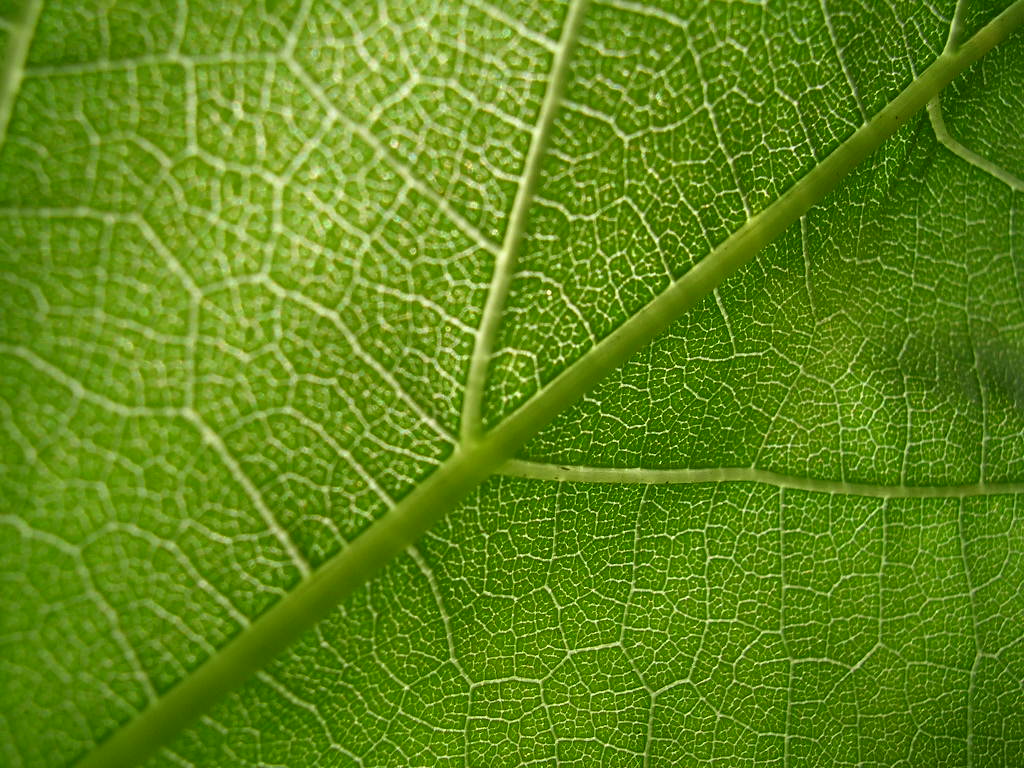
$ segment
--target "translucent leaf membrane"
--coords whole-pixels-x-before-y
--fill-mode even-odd
[[[151,765],[290,765],[316,758],[324,765],[777,765],[806,762],[831,765],[1009,764],[1024,745],[1018,713],[1024,607],[1016,586],[1024,576],[1020,497],[1001,496],[935,500],[860,498],[741,483],[673,486],[595,485],[501,479],[486,483],[481,492],[283,659],[226,702]]]
[[[939,146],[926,115],[887,147],[840,190],[695,311],[543,432],[526,449],[523,456],[550,463],[621,467],[754,467],[803,477],[920,486],[1019,480],[1024,474],[1024,297],[1021,293],[1024,248],[1019,193]]]
[[[47,4],[35,31],[9,128],[0,145],[0,557],[5,582],[0,630],[4,720],[0,763],[61,766],[134,717],[430,473],[452,449],[465,370],[497,247],[543,91],[561,9],[522,6],[519,20],[486,7],[404,2],[366,6],[259,2],[247,4]]]
[[[455,450],[470,362],[491,284],[511,283],[483,396],[485,423],[496,424],[811,169],[936,59],[959,20],[968,36],[1002,8],[911,3],[592,3],[549,137],[538,126],[567,15],[563,4],[278,2],[148,4],[48,3],[35,24],[31,5],[0,3],[0,41],[6,56],[0,106],[12,115],[0,138],[0,763],[30,766],[68,765],[147,709],[430,476]],[[1008,765],[1024,748],[1020,722],[1022,533],[1019,488],[1024,479],[1024,298],[1020,215],[1021,41],[1014,38],[977,65],[763,255],[523,449],[520,474],[577,478],[574,483],[495,477],[408,554],[162,752],[153,765],[416,765],[937,764]],[[546,145],[517,264],[505,241],[530,147]],[[748,469],[760,482],[654,485],[645,470]],[[582,482],[587,466],[626,469],[619,483]]]
[[[845,4],[811,0],[795,3],[718,2],[705,4],[598,3],[589,13],[531,217],[531,227],[512,287],[490,382],[487,416],[495,423],[611,331],[788,188],[908,84],[942,49],[950,23],[921,3]]]

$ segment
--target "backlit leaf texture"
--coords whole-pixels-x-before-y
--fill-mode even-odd
[[[1007,3],[798,0],[523,2],[87,2],[0,2],[0,565],[0,763],[15,766],[73,765],[145,712],[449,463],[472,451],[476,433],[496,430],[745,224],[795,186],[933,64],[1009,7]],[[413,547],[156,755],[149,766],[1015,765],[1024,751],[1024,39],[1015,34],[974,64],[757,257],[547,424]]]

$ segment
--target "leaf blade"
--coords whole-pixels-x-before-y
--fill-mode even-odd
[[[247,678],[322,618],[394,557],[408,548],[546,424],[708,294],[834,189],[844,176],[857,166],[955,77],[1024,22],[1024,0],[1018,1],[953,53],[946,54],[799,183],[742,228],[627,323],[623,332],[614,332],[478,442],[468,444],[421,485],[300,586],[264,614],[257,622],[149,710],[78,763],[84,768],[115,764],[132,765],[148,757],[159,744],[165,743],[197,714]]]

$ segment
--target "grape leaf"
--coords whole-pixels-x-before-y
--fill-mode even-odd
[[[1024,186],[1024,98],[1023,3],[674,2],[383,3],[27,3],[0,4],[0,364],[2,605],[2,762],[12,765],[344,765],[1011,764],[1024,749],[1024,527],[1024,245],[1018,211]]]

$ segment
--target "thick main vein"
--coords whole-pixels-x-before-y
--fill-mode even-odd
[[[955,77],[1024,23],[1024,0],[1017,0],[957,49],[943,52],[919,77],[772,204],[751,219],[614,332],[604,338],[493,429],[461,444],[436,471],[353,541],[154,704],[83,758],[79,768],[125,768],[140,763],[233,689],[241,685],[409,546],[506,462],[536,433],[738,270],[830,192]]]
[[[500,250],[495,259],[491,283],[474,343],[463,401],[460,432],[463,440],[472,439],[480,433],[482,417],[482,402],[487,372],[525,232],[528,215],[540,175],[541,164],[546,151],[555,116],[561,103],[572,55],[577,42],[588,0],[573,0],[568,10],[554,58],[538,119],[531,136],[530,144],[519,181]]]
[[[0,67],[0,150],[4,146],[10,119],[25,72],[25,67],[31,42],[34,35],[43,0],[28,0],[16,25],[9,35],[9,40]]]

